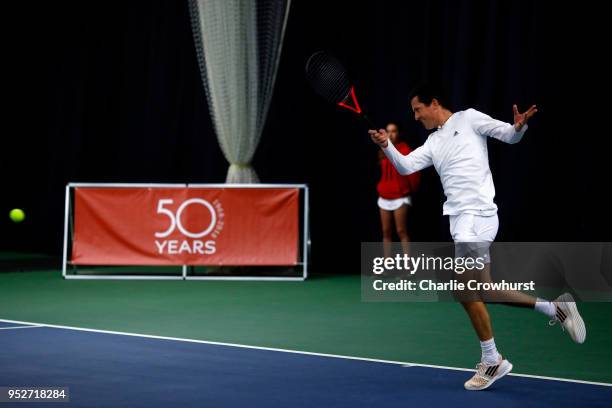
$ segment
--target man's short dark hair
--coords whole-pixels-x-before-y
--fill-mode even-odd
[[[419,101],[426,105],[430,105],[435,98],[441,106],[447,109],[450,109],[450,103],[445,87],[437,83],[424,82],[416,86],[410,93],[409,100],[411,100],[415,97],[418,97]]]

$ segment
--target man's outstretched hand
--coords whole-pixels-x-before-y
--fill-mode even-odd
[[[381,129],[377,130],[369,130],[368,133],[370,134],[372,141],[378,145],[382,148],[386,148],[388,146],[388,142],[389,136],[385,129]]]
[[[536,105],[532,105],[527,111],[523,113],[519,113],[518,109],[516,104],[513,105],[514,121],[514,126],[516,131],[520,131],[527,122],[537,111]]]

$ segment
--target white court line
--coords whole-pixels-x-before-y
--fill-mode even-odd
[[[33,325],[31,326],[14,326],[4,327],[0,327],[0,330],[20,329],[39,328],[45,326],[37,325]]]
[[[461,371],[474,372],[475,369],[415,363],[350,356],[338,355],[294,350],[230,343],[181,338],[114,331],[48,324],[0,319],[0,322],[33,325],[40,327],[46,327],[60,329],[127,336],[164,340],[186,342],[190,343],[214,345],[249,349],[270,351],[324,357],[342,359],[391,364],[399,365],[406,368],[415,367],[421,367]],[[510,373],[511,376],[576,383],[612,387],[612,383],[596,382],[572,379],[543,376],[514,373]]]

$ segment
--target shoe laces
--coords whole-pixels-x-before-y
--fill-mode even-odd
[[[476,365],[477,370],[475,374],[469,381],[472,384],[474,384],[478,386],[482,386],[487,384],[489,380],[487,376],[485,374],[487,367],[484,363],[481,362]]]
[[[555,316],[548,322],[549,326],[553,326],[556,325],[557,322],[560,322],[560,320]],[[564,325],[562,324],[560,325],[562,330],[565,331]]]
[[[560,321],[556,314],[559,307],[559,305],[555,302],[554,301],[555,307],[555,314],[551,319],[548,324],[550,325],[548,326],[552,326],[556,325],[557,322],[561,322]],[[564,327],[562,323],[561,326],[561,327],[564,332]]]

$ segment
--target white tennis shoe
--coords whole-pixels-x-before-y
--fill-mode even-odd
[[[549,325],[553,326],[558,322],[560,322],[562,329],[568,333],[574,342],[580,344],[584,343],[586,336],[586,328],[583,320],[579,313],[575,302],[570,293],[563,294],[553,301],[556,307],[556,313],[552,320],[550,320]]]
[[[477,370],[473,377],[464,384],[466,390],[476,391],[483,390],[491,386],[496,381],[503,377],[512,370],[513,366],[508,360],[504,359],[500,355],[500,360],[498,364],[488,365],[482,362],[476,365]]]

